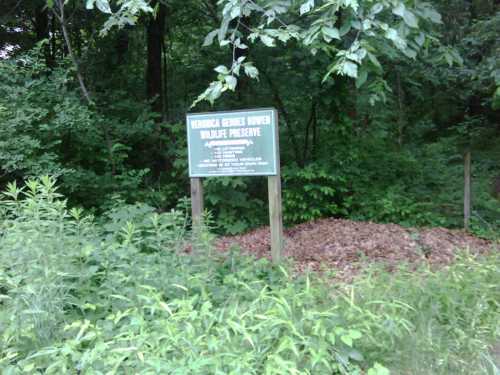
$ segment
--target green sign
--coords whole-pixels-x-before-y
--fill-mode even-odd
[[[189,157],[189,173],[190,177],[276,175],[278,170],[277,143],[277,113],[275,109],[257,109],[240,111],[187,114],[188,153]]]

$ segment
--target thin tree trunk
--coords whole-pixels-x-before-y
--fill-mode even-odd
[[[54,15],[60,23],[65,45],[75,68],[81,91],[88,105],[92,105],[92,102],[90,94],[85,84],[78,60],[73,50],[70,37],[67,28],[64,9],[64,0],[56,0],[54,4],[58,7],[58,12],[55,7],[52,10]],[[107,127],[104,127],[104,132],[107,145],[109,162],[111,166],[113,175],[116,175],[116,164],[113,156],[112,145],[112,141]]]
[[[468,231],[470,226],[471,208],[471,154],[470,150],[467,150],[464,157],[464,229]]]
[[[318,130],[319,132],[318,125],[318,120],[317,122],[318,117],[317,113],[317,109],[316,107],[316,112],[314,118],[313,126],[312,145],[311,155],[314,160],[316,159],[317,154],[317,150]]]
[[[67,50],[69,54],[75,68],[78,81],[83,95],[88,104],[92,103],[89,92],[85,84],[78,60],[72,48],[71,42],[67,28],[65,17],[64,6],[64,0],[56,0],[56,3],[59,13],[53,7],[53,13],[55,17],[60,21],[61,29]]]
[[[166,138],[162,136],[162,129],[161,124],[167,121],[167,111],[168,105],[166,92],[168,88],[167,75],[167,52],[165,46],[165,33],[167,18],[167,7],[159,0],[153,0],[151,6],[157,10],[156,14],[149,19],[146,30],[147,34],[147,56],[146,79],[146,94],[148,99],[152,101],[152,110],[161,115],[160,120],[156,124],[156,132],[158,140],[155,146],[159,150],[155,158],[155,164],[153,168],[153,172],[155,176],[159,177],[163,171],[169,171],[172,167],[172,160],[163,152],[166,148],[163,139],[168,138],[169,144],[173,142],[173,137],[170,131],[166,129]]]
[[[314,123],[316,115],[316,101],[314,97],[311,102],[311,110],[309,119],[306,125],[305,136],[304,146],[303,159],[303,165],[305,165],[308,159],[309,144],[310,132],[311,127],[314,126]]]
[[[162,87],[163,83],[162,70],[162,54],[164,38],[165,20],[165,6],[156,0],[154,0],[150,5],[154,8],[158,5],[158,11],[156,15],[149,20],[147,27],[147,59],[146,82],[146,93],[148,99],[153,100],[152,107],[154,111],[163,115],[164,111],[163,104],[163,96]]]
[[[397,84],[398,107],[398,144],[400,148],[403,146],[404,138],[404,133],[405,123],[403,103],[404,99],[404,93],[402,89],[400,72],[398,71],[396,72]]]
[[[37,42],[44,40],[46,41],[43,47],[44,54],[47,67],[52,68],[53,66],[53,62],[50,45],[49,22],[49,14],[48,9],[45,3],[43,2],[35,9],[34,26]]]
[[[241,75],[238,79],[238,84],[236,89],[236,93],[238,102],[244,105],[244,94],[247,89],[249,81],[247,75]],[[236,23],[234,19],[229,26],[239,29],[238,31],[246,35],[248,29],[250,29],[250,23],[251,19],[247,16],[242,16]],[[243,57],[248,58],[249,50],[235,47],[233,53],[232,60],[231,64]],[[245,27],[245,29],[242,28]]]
[[[56,22],[56,17],[52,13],[50,20],[51,36],[50,34],[51,55],[51,59],[54,63],[55,65],[57,53],[57,40],[56,35],[57,27]]]
[[[129,48],[129,33],[127,28],[123,28],[125,29],[120,30],[116,40],[115,48],[117,59],[117,64],[119,65],[123,65],[126,61],[126,56],[128,52]]]
[[[162,44],[163,56],[163,90],[162,88],[163,96],[163,100],[162,107],[163,109],[162,114],[162,118],[163,122],[167,122],[169,118],[169,101],[168,88],[169,90],[168,83],[168,62],[166,44],[165,46],[165,39]]]
[[[293,148],[296,162],[302,167],[302,161],[299,149],[297,138],[295,132],[293,128],[291,119],[282,100],[280,96],[277,88],[272,80],[269,76],[264,70],[259,67],[259,70],[262,74],[266,80],[273,94],[274,100],[279,112],[280,112],[285,121],[286,126],[288,131],[289,138]]]

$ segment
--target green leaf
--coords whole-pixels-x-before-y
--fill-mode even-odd
[[[401,38],[396,30],[392,28],[388,28],[385,35],[386,38],[394,42],[394,43],[398,49],[403,50],[406,48],[406,41]]]
[[[415,50],[408,48],[406,48],[402,50],[402,51],[406,56],[412,59],[415,59],[417,55],[417,52]]]
[[[213,69],[218,73],[223,74],[225,75],[230,73],[229,72],[229,71],[227,67],[223,65],[220,65]]]
[[[232,91],[234,91],[236,87],[237,83],[237,81],[236,77],[232,76],[233,75],[229,75],[225,77],[225,80],[229,89]]]
[[[257,78],[259,74],[259,73],[258,69],[249,63],[243,65],[244,69],[246,75],[252,78]]]
[[[227,31],[229,27],[230,20],[226,18],[224,18],[221,24],[221,26],[218,30],[218,38],[220,44],[225,38]]]
[[[405,10],[403,15],[403,19],[406,24],[410,27],[414,28],[418,28],[418,21],[416,17],[411,11]]]
[[[440,14],[433,8],[429,6],[427,6],[426,8],[425,6],[423,13],[424,13],[424,17],[430,20],[431,22],[440,24],[441,22],[442,24],[442,18]]]
[[[367,375],[390,375],[390,371],[386,368],[378,363],[375,363],[374,367],[370,368],[367,373]]]
[[[267,35],[263,34],[259,36],[261,40],[266,46],[270,47],[274,47],[275,45],[275,39]]]
[[[341,66],[340,70],[341,74],[343,74],[353,78],[357,78],[358,73],[358,67],[356,63],[349,61],[345,61]]]
[[[497,87],[497,88],[493,96],[492,107],[493,110],[497,110],[500,109],[500,87]]]
[[[108,0],[96,0],[96,5],[98,9],[102,12],[107,14],[111,14],[112,13]]]
[[[415,37],[415,41],[421,48],[425,42],[425,34],[421,32],[418,36]]]
[[[350,330],[350,332],[349,333],[351,338],[356,339],[360,339],[362,337],[362,333],[360,331],[353,329],[355,330]]]
[[[366,82],[368,75],[368,73],[366,69],[362,69],[359,74],[356,80],[356,82],[355,84],[358,89]]]
[[[359,7],[359,4],[357,0],[343,0],[343,4],[344,3],[346,7],[351,7],[356,13]]]
[[[367,55],[370,61],[377,69],[381,71],[382,69],[382,67],[380,63],[375,55],[369,52],[368,51]]]
[[[235,6],[231,8],[230,17],[232,19],[239,17],[241,13],[241,7],[239,6]]]
[[[340,40],[340,34],[338,29],[333,27],[328,27],[326,26],[322,28],[322,33],[326,36],[332,39],[336,39]]]
[[[362,354],[359,351],[352,349],[348,354],[350,358],[358,362],[360,362],[364,360],[364,358]]]
[[[300,15],[302,15],[309,12],[314,6],[314,0],[307,0],[306,2],[301,5],[300,10]]]
[[[377,3],[371,8],[370,13],[373,15],[375,15],[379,13],[383,10],[384,7],[382,3]]]
[[[349,335],[343,335],[340,337],[342,342],[346,344],[347,346],[352,347],[353,343],[353,340],[351,336]]]
[[[242,43],[240,38],[239,38],[234,42],[236,47],[239,49],[248,49],[248,46],[246,44]]]
[[[403,17],[406,9],[404,4],[402,3],[398,3],[398,5],[392,10],[393,14],[397,15],[398,16]]]
[[[350,31],[351,27],[352,26],[350,20],[349,22],[345,22],[341,27],[339,31],[340,36],[342,37],[344,36]]]
[[[214,84],[208,96],[208,99],[211,104],[213,104],[215,100],[219,98],[222,92],[223,86],[221,82],[219,81]]]
[[[207,34],[207,35],[204,40],[203,45],[203,47],[206,47],[212,45],[216,36],[217,36],[219,30],[217,29],[216,29]]]
[[[444,57],[446,61],[450,68],[451,67],[453,66],[453,56],[450,54],[446,52],[444,55]]]

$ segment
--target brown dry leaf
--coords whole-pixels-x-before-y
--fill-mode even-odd
[[[341,279],[349,279],[358,272],[362,265],[376,262],[385,264],[388,270],[392,270],[405,263],[416,266],[425,262],[435,265],[442,265],[451,262],[458,250],[468,250],[472,253],[479,254],[492,250],[495,245],[489,241],[475,237],[462,231],[442,228],[407,228],[394,224],[378,224],[370,222],[358,222],[349,220],[328,218],[298,225],[285,231],[285,241],[284,256],[292,259],[295,267],[295,271],[335,269]],[[270,258],[270,235],[268,227],[263,227],[242,235],[219,238],[216,243],[217,249],[224,252],[234,245],[239,246],[243,252],[258,257]]]

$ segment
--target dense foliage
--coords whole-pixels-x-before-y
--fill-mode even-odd
[[[422,3],[395,1],[199,1],[69,1],[7,1],[8,10],[0,18],[0,185],[47,173],[57,176],[71,204],[101,213],[119,200],[146,203],[162,211],[174,207],[188,192],[184,115],[197,98],[201,100],[194,111],[275,106],[279,112],[285,219],[288,225],[324,216],[332,216],[415,225],[442,225],[459,228],[462,224],[463,152],[472,151],[473,208],[472,229],[484,236],[494,236],[500,226],[499,50],[500,14],[497,4],[490,0]],[[262,178],[225,178],[206,181],[206,206],[215,213],[220,232],[237,233],[266,222],[266,183]],[[212,108],[205,100],[217,100]]]
[[[377,269],[350,285],[327,286],[311,275],[293,279],[284,267],[273,266],[266,261],[240,256],[236,251],[225,258],[211,253],[211,236],[206,232],[197,237],[194,257],[183,252],[186,235],[186,215],[179,210],[158,214],[145,205],[119,205],[108,210],[99,221],[67,207],[67,202],[57,193],[53,179],[29,180],[23,190],[12,183],[0,201],[0,332],[0,371],[4,374],[312,374],[388,375],[388,369],[415,374],[494,374],[494,353],[488,349],[500,336],[499,258],[495,254],[483,259],[464,256],[455,265],[439,272],[424,270],[417,274],[403,269],[394,276]]]
[[[228,177],[204,179],[205,203],[214,220],[208,230],[190,232],[185,112],[265,107],[275,107],[278,112],[285,222],[286,226],[327,216],[418,226],[463,227],[464,155],[472,155],[472,215],[470,229],[480,236],[499,239],[500,229],[500,9],[498,1],[314,0],[3,0],[0,18],[0,192],[0,278],[0,373],[7,374],[318,374],[371,375],[406,374],[498,375],[500,268],[498,252],[476,259],[465,252],[454,264],[440,270],[405,268],[393,273],[374,267],[349,284],[328,282],[316,275],[292,275],[285,265],[274,265],[238,254],[238,248],[223,256],[213,251],[213,233],[238,233],[268,222],[266,178]]]

